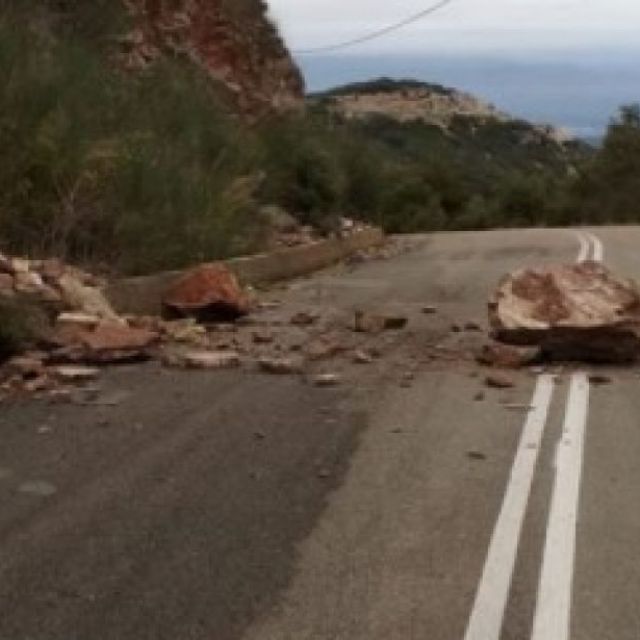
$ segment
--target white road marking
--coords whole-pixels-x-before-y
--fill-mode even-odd
[[[592,260],[599,262],[603,262],[604,258],[604,246],[602,242],[595,234],[591,233],[587,233],[587,238],[591,241],[593,248],[592,256]]]
[[[576,231],[575,234],[580,244],[580,249],[577,261],[578,263],[582,263],[588,260],[592,260],[598,262],[603,262],[604,258],[604,247],[602,241],[594,234],[590,232]]]
[[[529,414],[523,430],[500,513],[493,534],[473,609],[465,636],[465,640],[499,640],[517,554],[518,546],[542,439],[555,384],[554,376],[541,375],[538,379],[532,402],[533,409]]]
[[[555,479],[536,605],[532,640],[569,640],[577,525],[590,387],[588,374],[581,372],[572,375],[562,437],[556,448],[554,461]],[[486,561],[465,635],[465,640],[499,640],[501,633],[524,520],[541,444],[555,385],[554,376],[542,375],[538,379],[532,402],[533,409],[527,418],[516,455],[500,513],[492,537]],[[578,263],[590,260],[602,262],[604,258],[604,246],[600,239],[591,232],[575,232],[580,244]]]
[[[571,606],[580,488],[583,464],[585,438],[589,401],[589,381],[586,373],[579,373],[572,376],[562,437],[557,454],[557,469],[549,518],[533,630],[532,640],[568,640],[570,636]]]
[[[581,232],[576,232],[576,235],[580,244],[580,250],[577,259],[577,263],[582,263],[588,260],[590,255],[591,249],[591,245],[587,236],[587,235]]]

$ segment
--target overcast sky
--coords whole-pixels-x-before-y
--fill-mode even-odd
[[[319,90],[345,83],[387,75],[393,77],[411,77],[468,90],[495,103],[502,109],[533,120],[558,124],[584,135],[601,133],[619,105],[640,101],[640,0],[455,0],[452,4],[436,14],[377,40],[337,52],[297,56],[310,90]],[[295,51],[330,45],[362,36],[400,21],[435,4],[437,0],[266,0],[289,46]]]
[[[418,23],[371,43],[353,48],[353,54],[403,52],[418,53],[427,50],[464,51],[527,50],[546,51],[566,48],[629,47],[640,41],[640,0],[456,0],[452,5]],[[391,24],[434,4],[436,0],[268,0],[273,14],[292,48],[301,49],[339,42]]]

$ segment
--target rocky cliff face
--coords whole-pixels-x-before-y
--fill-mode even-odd
[[[113,0],[125,4],[133,23],[132,29],[122,40],[122,59],[129,68],[143,68],[164,54],[186,55],[226,89],[241,112],[251,116],[258,116],[271,110],[280,111],[299,107],[303,104],[304,84],[302,76],[281,39],[276,28],[268,19],[266,4],[261,0]]]

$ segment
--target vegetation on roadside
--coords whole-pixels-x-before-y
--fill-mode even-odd
[[[41,336],[48,324],[45,314],[40,306],[23,298],[5,298],[0,295],[0,363],[7,358],[19,353]]]
[[[264,242],[265,225],[260,212],[262,205],[280,205],[305,223],[330,231],[341,214],[373,222],[392,232],[639,220],[640,108],[628,107],[612,124],[604,146],[598,154],[582,144],[561,145],[550,140],[526,141],[533,127],[525,122],[455,117],[448,130],[421,122],[399,122],[383,115],[350,122],[315,100],[306,112],[273,118],[251,125],[232,116],[207,76],[186,60],[168,57],[138,75],[122,72],[108,54],[114,31],[127,19],[111,0],[97,0],[79,7],[59,0],[10,0],[0,11],[0,249],[14,254],[51,255],[124,273],[142,273],[255,250]],[[24,18],[36,5],[42,11],[37,20]],[[46,8],[55,6],[58,18],[54,21]]]

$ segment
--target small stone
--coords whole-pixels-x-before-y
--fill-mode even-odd
[[[515,387],[515,382],[510,378],[506,376],[497,374],[493,374],[486,377],[485,382],[486,386],[491,388],[500,389],[507,389]]]
[[[454,333],[459,333],[462,331],[462,327],[458,324],[457,323],[453,323],[450,328],[451,332]]]
[[[63,381],[72,382],[79,382],[92,380],[98,377],[100,372],[99,369],[91,367],[75,366],[59,366],[52,369],[53,374]]]
[[[52,385],[50,378],[45,375],[43,375],[28,381],[24,385],[24,390],[28,393],[35,393],[41,391],[47,390]]]
[[[340,385],[341,379],[339,375],[332,373],[323,373],[325,374],[320,374],[314,377],[313,380],[314,385],[320,387],[330,387]]]
[[[406,327],[408,323],[408,319],[406,316],[396,315],[388,315],[384,317],[384,328],[388,330],[400,330]]]
[[[291,358],[279,358],[263,357],[258,360],[258,366],[263,372],[279,375],[297,374],[302,372],[302,363],[300,360]]]
[[[426,305],[422,307],[422,313],[426,315],[432,315],[437,313],[438,312],[438,308],[436,306],[432,305]]]
[[[321,360],[333,357],[345,351],[345,347],[337,341],[333,341],[329,339],[320,339],[309,344],[305,347],[304,352],[309,359],[313,361]]]
[[[19,375],[25,378],[32,377],[36,377],[40,375],[44,372],[45,368],[42,360],[38,358],[25,356],[18,356],[9,360],[6,364],[7,369],[11,372]]]
[[[483,461],[487,459],[487,455],[483,453],[478,451],[470,451],[468,452],[467,453],[467,457],[472,460],[479,461]]]
[[[53,389],[48,392],[49,403],[52,404],[64,403],[68,403],[72,402],[73,396],[73,392],[69,389]]]
[[[186,367],[196,369],[223,369],[236,367],[240,365],[240,357],[238,353],[233,351],[196,351],[192,352],[188,352],[182,355],[182,359]]]
[[[57,319],[57,323],[60,325],[69,325],[92,329],[96,327],[100,322],[100,318],[95,315],[79,312],[66,312],[60,314]]]
[[[467,321],[464,326],[464,330],[468,332],[481,332],[483,331],[482,327],[478,322],[472,321]]]
[[[329,470],[325,469],[322,469],[317,472],[317,477],[321,479],[327,479],[331,477],[331,474]]]
[[[486,395],[484,392],[480,391],[481,392],[476,393],[474,397],[474,401],[477,402],[485,401]]]
[[[363,350],[359,350],[354,353],[353,358],[353,362],[357,364],[370,364],[374,362],[374,358],[371,354]]]
[[[259,308],[265,310],[272,310],[277,309],[282,306],[282,302],[276,300],[273,300],[269,301],[263,301],[258,304]]]
[[[291,317],[290,322],[292,325],[301,326],[308,326],[312,325],[317,321],[317,317],[307,312],[302,311],[295,314]]]
[[[255,331],[252,336],[252,339],[255,344],[269,344],[273,342],[274,338],[273,334],[268,331],[265,330],[261,331]]]
[[[361,333],[368,333],[373,334],[382,332],[385,327],[384,317],[368,313],[359,310],[355,312],[354,321],[354,331]]]

